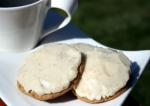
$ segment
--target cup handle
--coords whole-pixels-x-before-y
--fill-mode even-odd
[[[78,4],[78,0],[50,0],[48,1],[52,3],[50,5],[52,6],[49,8],[57,8],[63,10],[65,13],[66,11],[67,17],[65,17],[63,21],[58,25],[54,26],[53,27],[46,30],[43,34],[42,38],[50,33],[54,32],[64,27],[70,22],[72,17],[71,17],[73,13],[74,13],[76,9]]]

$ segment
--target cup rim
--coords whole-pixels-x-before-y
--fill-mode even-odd
[[[20,6],[12,7],[0,7],[0,10],[14,10],[26,8],[33,6],[43,1],[44,0],[38,0],[38,1],[28,4]]]

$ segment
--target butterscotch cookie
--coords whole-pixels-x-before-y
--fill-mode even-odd
[[[96,47],[86,44],[85,44],[80,43],[71,45],[86,55],[86,61],[84,71],[79,82],[75,87],[74,85],[74,91],[73,91],[78,98],[86,102],[93,103],[97,103],[107,101],[112,99],[118,96],[124,92],[127,88],[127,83],[130,77],[130,61],[123,53],[119,52],[109,49]]]
[[[31,96],[37,99],[42,100],[48,100],[53,99],[57,97],[62,95],[71,89],[72,89],[72,85],[75,83],[77,83],[77,77],[80,71],[82,71],[83,66],[82,63],[82,57],[80,52],[66,44],[46,44],[36,50],[32,53],[26,58],[24,63],[21,67],[17,78],[17,83],[18,87],[22,92]]]

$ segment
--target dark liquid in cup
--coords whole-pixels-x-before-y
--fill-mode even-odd
[[[0,8],[14,7],[22,6],[34,3],[35,2],[40,1],[38,0],[0,0]]]

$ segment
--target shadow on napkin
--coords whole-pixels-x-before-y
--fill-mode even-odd
[[[53,100],[47,101],[47,102],[52,104],[53,103],[61,103],[71,101],[76,99],[76,98],[72,92],[70,91],[65,94]]]
[[[132,62],[131,65],[131,72],[130,79],[128,83],[129,88],[130,87],[135,85],[137,80],[138,80],[140,68],[138,64],[136,62]]]
[[[37,45],[38,47],[38,45],[51,42],[51,43],[54,42],[66,40],[72,39],[76,38],[74,39],[80,38],[80,39],[84,38],[88,38],[85,34],[78,29],[79,28],[73,27],[75,26],[71,24],[73,23],[69,23],[67,26],[55,32],[51,33],[47,35],[43,38],[40,40],[40,41]],[[53,11],[49,11],[49,12],[47,16],[46,20],[44,24],[44,30],[46,30],[56,25],[56,26],[63,21],[63,17],[59,15]]]

